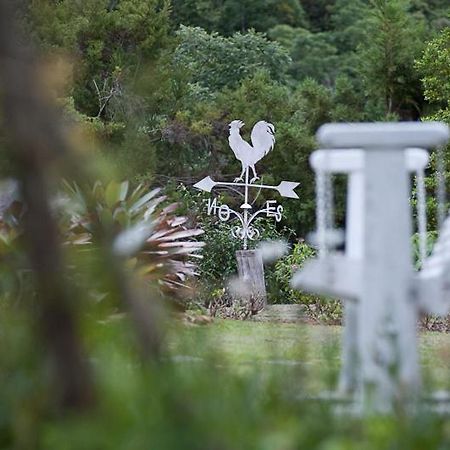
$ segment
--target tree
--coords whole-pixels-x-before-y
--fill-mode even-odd
[[[432,120],[443,121],[450,125],[450,29],[446,28],[436,38],[427,43],[421,57],[416,62],[416,67],[421,77],[424,89],[424,94],[425,98],[430,104],[431,109],[428,116],[424,117],[425,120]],[[430,165],[431,173],[426,179],[427,189],[434,193],[439,189],[437,181],[438,181],[437,172],[443,172],[443,179],[448,188],[450,181],[450,159],[449,152],[443,150],[432,154]],[[438,206],[435,197],[431,196],[428,201],[428,222],[437,229],[437,210]],[[448,204],[444,208],[448,210]]]
[[[356,80],[344,75],[341,75],[336,78],[334,89],[333,107],[331,113],[332,122],[360,122],[366,120],[363,90],[361,84]]]
[[[246,32],[249,28],[264,32],[275,25],[284,23],[293,26],[306,26],[305,15],[300,0],[224,0],[172,0],[172,18],[176,25],[200,27],[210,32],[216,31],[224,35],[230,35],[237,31]]]
[[[169,35],[169,0],[99,0],[73,1],[33,0],[29,5],[26,25],[33,34],[42,51],[52,55],[59,54],[73,65],[73,82],[60,100],[69,116],[94,132],[95,139],[106,146],[104,153],[113,164],[121,168],[121,173],[129,178],[144,177],[149,178],[153,168],[153,144],[146,133],[148,118],[156,115],[161,111],[153,109],[162,86],[158,84],[165,69],[163,57],[172,44]],[[153,73],[158,80],[154,80],[151,91],[149,79]],[[166,75],[163,85],[170,82]],[[147,89],[140,89],[144,83]]]
[[[433,114],[433,118],[443,120],[450,124],[450,29],[447,28],[442,31],[439,36],[428,43],[425,48],[421,57],[416,63],[416,67],[419,71],[424,88],[424,93],[425,99],[437,107],[437,111]]]
[[[331,15],[330,20],[333,28],[332,32],[337,49],[339,53],[354,52],[364,37],[365,24],[369,10],[367,3],[362,0],[336,0],[331,9]]]
[[[330,15],[326,31],[321,31],[323,27],[295,28],[288,25],[278,25],[267,32],[269,36],[287,48],[290,52],[293,62],[289,72],[295,79],[300,80],[310,77],[328,86],[334,86],[337,77],[344,74],[355,79],[355,67],[357,62],[355,51],[364,34],[364,27],[368,6],[361,0],[337,0],[325,6]]]
[[[432,30],[440,30],[446,27],[450,26],[450,6],[447,0],[411,0],[412,9],[412,13],[416,15],[419,14],[426,18]]]
[[[363,79],[368,98],[378,109],[380,115],[385,117],[395,115],[405,118],[418,118],[422,102],[419,81],[414,68],[414,59],[421,51],[421,40],[424,30],[424,25],[423,21],[413,19],[408,13],[409,4],[403,0],[372,0],[370,14],[366,29],[364,41],[359,50],[359,71]]]
[[[261,70],[266,70],[274,80],[283,81],[290,63],[290,59],[286,51],[277,43],[271,42],[262,34],[251,31],[245,34],[236,33],[229,37],[223,37],[216,33],[209,34],[203,29],[182,26],[177,33],[180,41],[174,55],[174,65],[185,68],[190,74],[192,83],[196,83],[210,91],[215,91],[227,87],[235,87],[245,78],[252,75]]]
[[[289,73],[297,80],[303,80],[308,77],[316,80],[328,86],[333,85],[336,74],[339,69],[339,60],[336,47],[332,44],[333,39],[330,33],[324,33],[320,32],[314,33],[302,28],[293,28],[287,25],[280,25],[270,30],[270,36],[284,45],[290,50],[290,55],[293,61],[289,69]]]
[[[318,32],[325,31],[331,29],[330,14],[333,6],[336,0],[301,0],[302,5],[304,9],[310,25],[309,29],[314,32]]]
[[[82,2],[67,0],[55,2],[48,0],[34,0],[29,6],[28,22],[41,47],[45,49],[61,49],[79,60],[75,66],[75,81],[73,95],[77,109],[91,116],[96,116],[99,110],[98,95],[94,82],[99,86],[106,84],[111,85],[118,82],[121,87],[135,79],[140,67],[148,61],[156,58],[168,43],[168,30],[169,4],[168,0],[149,0],[144,2],[140,0],[122,0],[113,2],[105,0],[87,0]]]

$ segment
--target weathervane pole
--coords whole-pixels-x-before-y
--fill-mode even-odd
[[[245,188],[244,205],[241,207],[244,207],[244,230],[243,249],[246,250],[248,246],[247,243],[248,236],[247,238],[248,217],[248,195],[249,173],[249,168],[247,167],[245,175]]]

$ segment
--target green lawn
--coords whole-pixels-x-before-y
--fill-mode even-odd
[[[167,348],[163,361],[141,365],[130,345],[134,335],[124,321],[109,322],[95,328],[93,367],[101,400],[96,411],[89,415],[44,419],[32,407],[34,397],[21,393],[24,377],[4,377],[4,391],[20,413],[12,424],[26,437],[29,414],[37,414],[39,441],[46,450],[77,450],[81,448],[118,449],[261,450],[388,450],[403,449],[414,450],[450,448],[450,428],[447,421],[423,411],[418,416],[358,417],[336,414],[333,403],[318,398],[316,394],[334,388],[339,370],[339,353],[340,327],[216,320],[211,325],[189,326],[173,320],[167,332]],[[425,385],[433,389],[449,387],[450,371],[450,335],[427,333],[420,336],[420,348],[423,361]],[[12,408],[2,404],[0,419],[9,419]],[[15,355],[7,346],[8,355]],[[28,444],[20,448],[34,448]]]
[[[279,374],[284,380],[297,378],[299,372],[306,376],[302,379],[307,382],[307,388],[313,391],[317,389],[331,388],[335,385],[339,369],[341,327],[335,326],[294,324],[225,320],[217,320],[210,325],[194,326],[181,326],[171,330],[169,341],[169,352],[172,359],[181,363],[194,364],[210,363],[223,365],[238,373],[248,374],[256,370]],[[423,375],[427,387],[434,389],[450,389],[450,334],[429,332],[419,334],[419,344]]]

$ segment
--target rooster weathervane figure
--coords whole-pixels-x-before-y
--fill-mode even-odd
[[[242,213],[234,210],[225,204],[218,205],[217,198],[208,200],[208,215],[216,214],[221,221],[227,221],[232,217],[238,219],[239,224],[232,229],[233,236],[243,240],[243,249],[247,249],[249,239],[254,240],[260,236],[260,231],[251,224],[259,216],[264,214],[269,218],[273,217],[278,222],[282,219],[283,205],[277,205],[276,200],[267,200],[263,208],[251,214],[253,207],[249,201],[250,188],[277,190],[282,197],[299,199],[294,190],[300,183],[295,182],[283,181],[277,186],[266,185],[261,183],[255,183],[260,179],[256,173],[255,165],[274,148],[275,140],[275,128],[273,124],[262,120],[255,124],[251,133],[251,145],[242,138],[239,131],[245,124],[240,120],[233,120],[229,125],[229,135],[228,139],[229,145],[235,156],[241,162],[242,168],[241,175],[232,182],[217,182],[207,176],[193,186],[199,189],[210,193],[215,186],[239,188],[244,188],[244,202],[240,207]],[[250,180],[250,168],[253,176]]]
[[[259,179],[256,173],[255,164],[264,157],[267,153],[273,149],[275,142],[275,130],[274,125],[265,121],[260,121],[255,124],[251,133],[251,139],[252,145],[248,144],[240,135],[240,129],[246,124],[240,120],[233,120],[229,125],[230,134],[228,140],[230,147],[235,155],[242,165],[242,171],[240,176],[233,181],[242,181],[246,170],[251,167],[254,176],[250,181],[251,184]]]

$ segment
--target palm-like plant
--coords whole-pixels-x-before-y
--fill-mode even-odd
[[[159,283],[163,290],[175,291],[186,286],[186,281],[196,274],[196,265],[193,260],[202,256],[197,253],[205,243],[193,239],[204,231],[187,227],[188,218],[174,215],[178,204],[173,203],[161,208],[161,203],[167,199],[159,194],[159,189],[148,191],[144,185],[140,185],[131,192],[128,181],[120,183],[112,181],[106,185],[98,180],[93,187],[81,187],[75,183],[65,183],[64,212],[65,210],[65,243],[72,245],[93,245],[96,229],[111,230],[113,250],[116,254],[127,259],[127,263],[147,280]]]

